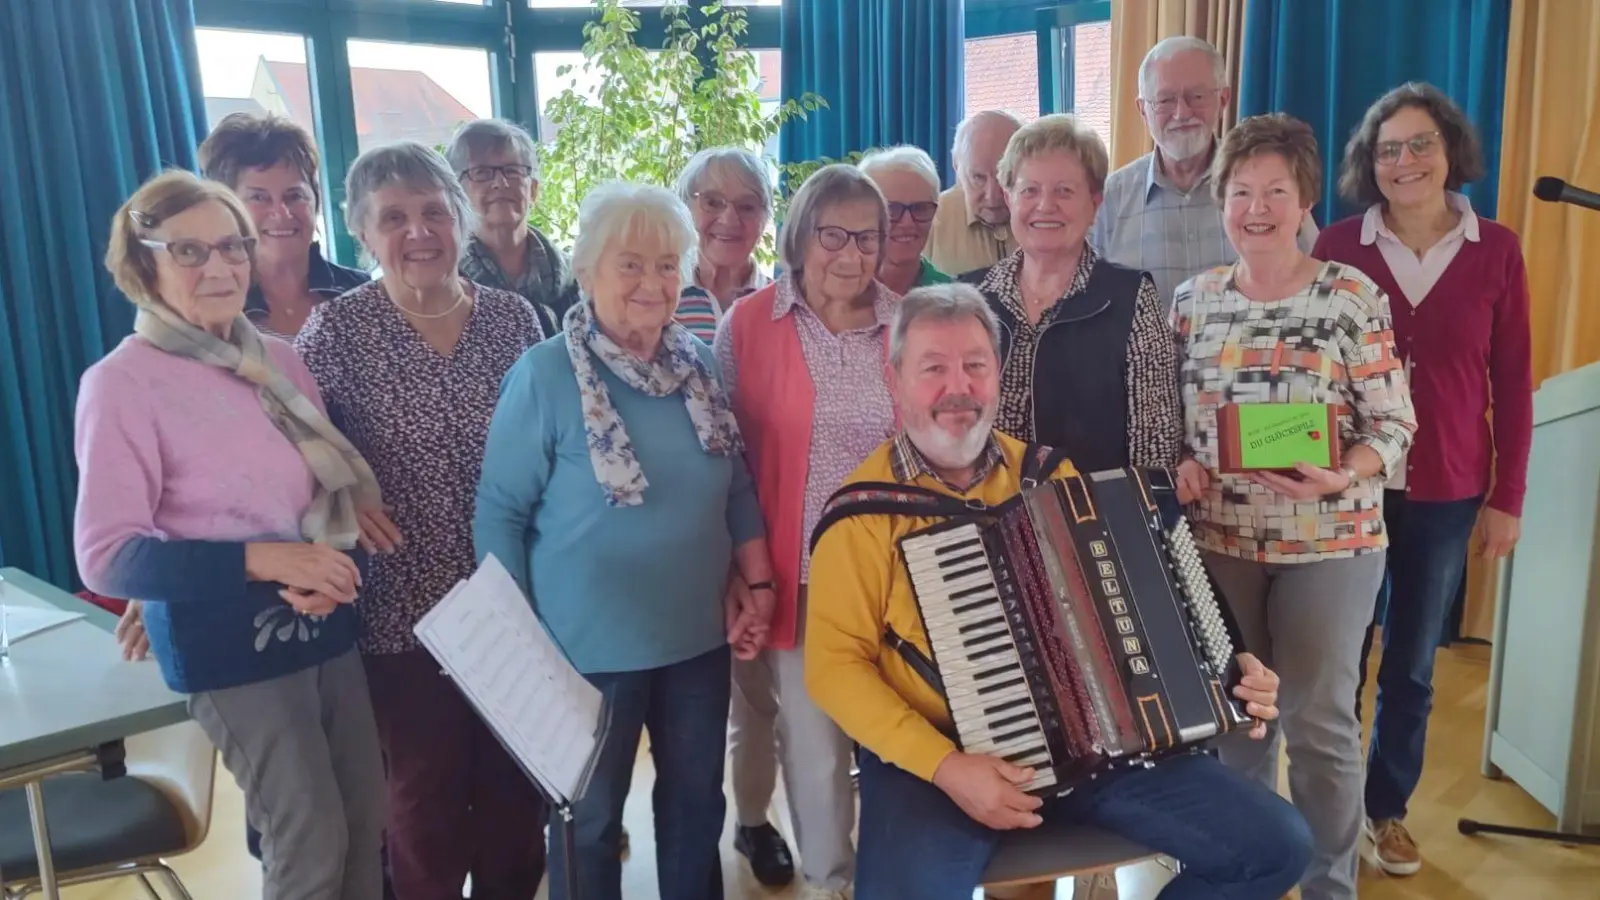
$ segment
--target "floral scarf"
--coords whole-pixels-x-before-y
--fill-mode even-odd
[[[590,457],[598,480],[611,507],[641,505],[648,484],[621,418],[612,403],[605,383],[595,364],[596,359],[632,389],[657,398],[680,392],[702,448],[712,455],[731,456],[745,449],[730,404],[721,384],[696,351],[697,340],[682,326],[672,321],[663,332],[660,347],[653,361],[644,361],[623,349],[601,331],[592,311],[592,301],[585,297],[569,309],[563,321],[567,349],[577,377]]]

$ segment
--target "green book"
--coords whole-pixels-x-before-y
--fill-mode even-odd
[[[1305,462],[1323,468],[1337,468],[1339,464],[1338,424],[1336,407],[1326,404],[1296,403],[1225,404],[1219,411],[1220,471],[1239,472],[1293,469],[1298,462]]]

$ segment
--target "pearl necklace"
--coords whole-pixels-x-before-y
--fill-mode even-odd
[[[433,320],[442,318],[454,312],[467,298],[466,290],[459,290],[456,301],[448,309],[436,314],[426,314],[412,311],[406,308],[394,298],[386,289],[385,294],[393,305],[403,313],[414,318],[426,320]]]

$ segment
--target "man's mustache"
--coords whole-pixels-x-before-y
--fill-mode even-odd
[[[948,412],[957,412],[970,411],[981,415],[985,407],[975,398],[969,395],[948,396],[935,403],[931,409],[932,414]]]

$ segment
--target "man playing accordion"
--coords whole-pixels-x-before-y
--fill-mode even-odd
[[[1290,804],[1255,781],[1226,769],[1209,753],[1180,753],[1156,763],[1106,772],[1057,797],[1061,790],[1028,791],[1035,774],[996,755],[960,751],[947,699],[929,681],[932,650],[899,544],[901,537],[939,522],[949,503],[934,516],[871,512],[822,521],[813,555],[805,656],[806,684],[816,704],[859,744],[860,817],[856,895],[864,900],[969,900],[1003,832],[1063,820],[1100,827],[1179,860],[1184,871],[1163,890],[1162,898],[1278,898],[1290,890],[1306,869],[1312,844],[1307,825]],[[892,327],[888,376],[904,430],[867,459],[844,489],[870,482],[923,489],[923,495],[953,497],[973,508],[993,507],[1020,493],[1029,448],[993,429],[1000,386],[998,324],[983,299],[970,285],[940,285],[912,290],[903,298]],[[1233,691],[1259,739],[1276,713],[1278,677],[1247,652],[1236,656],[1241,676]],[[1070,478],[1076,472],[1062,460],[1047,477]]]

